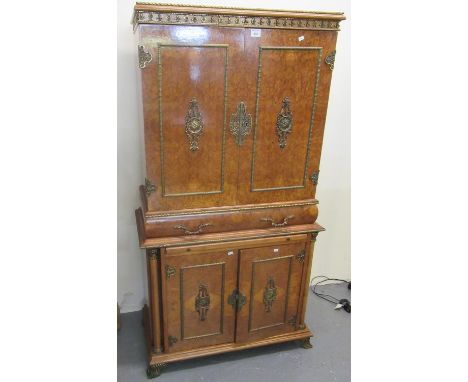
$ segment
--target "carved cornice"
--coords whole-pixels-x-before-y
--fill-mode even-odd
[[[169,4],[137,3],[135,7],[133,22],[135,28],[138,24],[183,25],[211,25],[225,27],[265,28],[286,29],[326,30],[339,31],[339,22],[345,19],[343,13],[332,12],[289,11],[285,10],[249,9],[223,7],[196,6]]]

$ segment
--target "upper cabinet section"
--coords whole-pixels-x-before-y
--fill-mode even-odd
[[[135,27],[139,26],[139,65],[141,69],[143,98],[147,182],[144,190],[145,208],[149,213],[229,206],[295,202],[314,199],[315,195],[337,34],[339,23],[345,17],[340,13],[322,13],[291,11],[274,11],[165,5],[137,3],[133,20]]]

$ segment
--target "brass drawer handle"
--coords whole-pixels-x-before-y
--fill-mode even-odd
[[[204,223],[206,224],[201,224],[199,225],[197,230],[195,231],[191,231],[186,227],[182,225],[180,225],[174,226],[174,229],[183,230],[185,235],[194,235],[202,233],[204,228],[209,226],[213,226],[213,224],[209,223]]]
[[[262,218],[261,221],[270,222],[272,227],[283,227],[287,225],[289,220],[293,219],[294,217],[295,216],[291,215],[284,218],[282,223],[275,223],[273,219],[271,218]]]

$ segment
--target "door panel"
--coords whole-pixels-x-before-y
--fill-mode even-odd
[[[141,43],[153,57],[142,71],[142,79],[145,127],[145,142],[147,177],[157,188],[148,197],[148,211],[158,211],[219,206],[235,204],[238,166],[238,149],[233,139],[228,139],[229,123],[228,116],[235,111],[236,92],[238,88],[233,78],[235,71],[234,67],[243,53],[243,36],[240,30],[189,26],[142,26],[141,31]]]
[[[224,126],[226,107],[228,45],[181,45],[159,44],[159,77],[161,81],[159,104],[161,118],[161,184],[163,197],[213,194],[222,193],[224,188]]]
[[[239,279],[239,291],[247,297],[246,305],[239,310],[236,329],[236,342],[245,342],[294,331],[298,312],[300,291],[306,244],[302,243],[240,250]]]
[[[242,96],[251,107],[253,122],[252,135],[241,148],[239,170],[238,202],[242,204],[309,199],[315,197],[315,185],[311,178],[312,174],[318,170],[331,75],[331,71],[324,61],[326,55],[334,49],[336,38],[336,32],[263,30],[260,37],[252,37],[249,30],[244,31],[246,68],[244,75],[246,86]]]
[[[234,332],[235,312],[227,303],[228,295],[236,288],[237,274],[237,258],[235,254],[228,255],[228,251],[205,253],[193,255],[185,253],[165,255],[163,263],[163,277],[165,277],[164,308],[167,325],[166,337],[167,351],[171,352],[225,343],[234,341]],[[182,248],[181,253],[186,249]]]
[[[314,101],[315,89],[318,77],[319,60],[321,48],[287,47],[260,47],[258,67],[259,72],[258,77],[256,107],[256,124],[252,154],[251,185],[251,191],[267,191],[271,190],[305,188],[308,160],[308,152],[311,129],[311,119]]]

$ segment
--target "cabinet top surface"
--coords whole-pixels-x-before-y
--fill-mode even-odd
[[[136,2],[134,9],[133,26],[140,24],[172,24],[195,25],[210,25],[234,27],[279,28],[339,30],[339,22],[346,19],[342,12],[322,12],[291,10],[276,10],[253,8],[219,7],[188,5]]]

